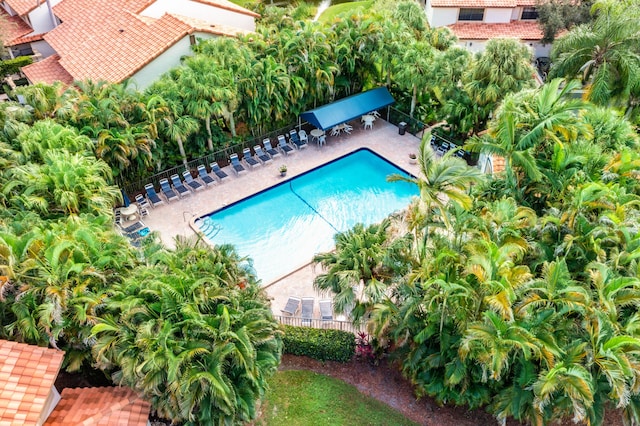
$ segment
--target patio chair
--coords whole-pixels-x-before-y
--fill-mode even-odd
[[[269,138],[267,138],[263,140],[263,145],[267,154],[268,154],[273,158],[277,157],[281,155],[281,153],[272,147],[271,142]]]
[[[208,174],[204,165],[199,165],[197,168],[198,172],[198,176],[203,183],[207,186],[209,186],[215,184],[215,179]]]
[[[147,195],[147,199],[148,199],[152,207],[154,207],[163,203],[162,199],[159,196],[156,192],[154,187],[153,184],[149,183],[150,184],[145,185],[145,190]]]
[[[217,178],[221,181],[229,177],[224,171],[223,172],[217,163],[218,162],[213,162],[210,164],[211,172],[215,174]]]
[[[300,308],[301,300],[299,297],[290,296],[286,304],[285,308],[280,311],[284,314],[287,314],[291,316],[297,315],[296,314]]]
[[[170,175],[170,179],[174,188],[180,197],[187,196],[185,195],[190,195],[190,191],[183,184],[178,174]]]
[[[179,198],[178,194],[174,191],[171,188],[169,182],[167,178],[164,178],[160,180],[160,182],[161,190],[169,203],[172,199],[176,199]]]
[[[205,188],[204,187],[201,183],[200,183],[194,180],[189,170],[184,170],[183,175],[185,182],[192,190],[197,191]]]
[[[339,136],[340,132],[340,130],[339,126],[335,126],[331,128],[330,132],[331,136]]]
[[[322,134],[324,135],[319,136],[317,140],[319,147],[321,147],[326,144],[326,135]]]
[[[251,167],[253,168],[257,167],[261,165],[260,161],[255,158],[251,155],[251,151],[250,148],[244,148],[243,151],[243,158],[246,163]]]
[[[333,320],[333,313],[332,300],[330,299],[319,300],[320,314],[321,312],[321,319],[324,321],[329,321]]]
[[[301,129],[298,133],[298,134],[300,141],[305,142],[303,143],[308,143],[308,136],[305,130]]]
[[[286,155],[290,154],[295,153],[295,150],[287,143],[284,135],[279,135],[278,138],[279,145],[278,146],[282,152]]]
[[[239,160],[238,155],[234,153],[230,155],[230,161],[233,169],[237,176],[238,175],[242,173],[246,173],[248,171],[242,165]]]
[[[307,147],[307,143],[300,140],[300,139],[296,130],[294,129],[293,128],[290,132],[290,139],[296,148],[301,149],[303,149]]]
[[[311,325],[312,319],[313,317],[314,299],[313,297],[303,297],[302,300],[302,312],[301,310],[302,325]]]
[[[353,129],[353,127],[347,123],[344,123],[342,126],[342,131],[347,134],[351,134],[351,132]]]
[[[265,153],[260,145],[256,145],[254,148],[254,151],[256,155],[264,165],[265,164],[273,161],[272,160],[271,157]]]

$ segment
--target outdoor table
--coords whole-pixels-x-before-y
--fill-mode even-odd
[[[310,134],[316,142],[318,141],[319,137],[325,134],[326,133],[322,130],[316,128],[312,130],[311,129]]]
[[[131,204],[127,207],[123,207],[120,211],[121,215],[125,217],[128,221],[132,221],[136,219],[137,219],[138,209],[137,205],[135,204]]]

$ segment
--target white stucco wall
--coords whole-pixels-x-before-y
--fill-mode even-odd
[[[34,31],[33,34],[40,34],[45,33],[51,30],[55,27],[52,22],[51,16],[49,12],[47,4],[45,0],[42,0],[42,4],[28,14],[31,25]],[[50,0],[51,6],[53,7],[62,0]]]
[[[16,12],[4,1],[0,3],[7,13],[11,16],[15,16],[16,14]]]
[[[431,0],[427,0],[425,4],[425,11],[427,20],[430,26],[434,27],[433,20],[433,8],[431,5]]]
[[[532,50],[532,55],[533,59],[544,56],[548,57],[550,54],[551,44],[543,44],[538,42],[526,41],[521,42]],[[472,40],[467,39],[463,40],[459,40],[457,44],[465,48],[469,51],[474,53],[484,51],[486,44],[488,40]]]
[[[456,23],[458,19],[458,15],[459,11],[458,8],[433,8],[433,13],[432,20],[430,23],[432,27],[437,27],[449,25]]]
[[[463,47],[469,51],[473,53],[484,51],[487,40],[459,40],[457,44]]]
[[[528,42],[530,43],[526,43],[533,49],[533,52],[534,58],[543,57],[550,57],[550,53],[552,45],[550,44],[544,44],[537,42]]]
[[[171,69],[180,65],[180,61],[183,56],[192,54],[190,43],[189,36],[186,36],[136,73],[131,77],[131,81],[139,90],[143,90],[162,75]],[[213,35],[205,33],[195,33],[196,38],[200,38],[204,39],[213,37]]]
[[[172,13],[203,20],[215,24],[226,25],[251,31],[255,31],[255,20],[253,16],[248,15],[188,0],[177,1],[175,0],[157,0],[141,12],[141,15],[155,18],[159,18],[166,13]]]
[[[511,14],[511,20],[519,20],[522,12],[522,7],[520,6],[513,8]]]
[[[42,41],[36,41],[31,43],[32,49],[34,49],[34,53],[36,50],[42,55],[42,59],[50,56],[56,53],[54,49],[44,40],[40,40]]]
[[[484,18],[483,22],[488,23],[509,23],[511,19],[512,13],[512,8],[486,8],[484,14]]]

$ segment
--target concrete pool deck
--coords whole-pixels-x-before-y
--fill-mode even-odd
[[[350,135],[346,134],[335,137],[327,136],[327,143],[321,147],[310,141],[307,148],[287,157],[283,156],[277,157],[269,164],[252,169],[238,177],[227,167],[223,170],[231,177],[224,182],[194,193],[177,201],[163,204],[149,211],[149,215],[143,219],[146,225],[153,231],[158,231],[164,244],[170,247],[174,246],[173,240],[176,235],[191,236],[196,234],[189,224],[192,218],[202,216],[297,175],[361,148],[366,147],[403,169],[415,175],[419,175],[419,166],[409,163],[408,153],[418,153],[420,140],[408,133],[399,136],[397,127],[383,120],[377,119],[372,130],[363,130],[359,122]],[[316,297],[314,319],[319,316],[318,300],[331,297],[315,293],[312,282],[318,272],[312,265],[308,265],[273,283],[264,283],[266,292],[272,299],[272,309],[275,315],[279,315],[289,296],[308,297]],[[285,163],[288,169],[286,178],[281,177],[278,168]]]

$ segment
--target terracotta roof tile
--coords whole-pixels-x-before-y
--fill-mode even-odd
[[[15,38],[5,45],[8,46],[14,46],[22,44],[29,43],[36,41],[39,41],[44,39],[44,34],[42,33],[40,34],[30,35],[26,35],[19,37]]]
[[[226,0],[195,0],[195,1],[224,9],[233,11],[241,13],[247,15],[255,17],[260,17],[260,15],[254,12],[235,4],[230,1]]]
[[[70,84],[73,82],[73,78],[59,63],[60,56],[56,54],[40,61],[26,66],[22,68],[22,72],[26,75],[30,82],[34,83],[41,82],[48,84],[52,84],[56,81],[60,81],[66,84]]]
[[[130,388],[122,387],[102,387],[98,388],[67,388],[62,391],[60,401],[45,423],[46,426],[86,425],[99,425],[146,426],[149,415],[151,405],[139,397]]]
[[[521,40],[539,40],[543,38],[543,33],[536,21],[513,21],[509,23],[458,23],[448,26],[460,40],[486,40],[494,38],[515,38]]]
[[[56,378],[64,358],[64,352],[57,350],[3,340],[0,340],[0,408],[0,424],[27,424],[29,419],[35,419],[39,418],[44,408],[44,404]]]
[[[519,4],[519,0],[432,0],[431,3],[432,7],[449,7],[472,8],[484,8],[488,7],[499,8],[511,8],[515,7]]]
[[[27,14],[38,7],[39,5],[45,2],[41,2],[32,0],[4,0],[18,15],[23,16]]]
[[[4,8],[0,7],[0,34],[2,37],[2,41],[5,46],[10,46],[10,42],[15,39],[26,35],[34,31],[18,16],[11,16],[6,12]]]
[[[505,161],[504,157],[493,155],[492,158],[492,165],[493,173],[495,174],[503,172],[505,169]]]
[[[229,26],[217,24],[213,25],[203,20],[195,19],[190,17],[174,14],[170,15],[174,17],[188,25],[194,30],[196,31],[220,35],[235,37],[241,34],[249,34],[251,31]]]

